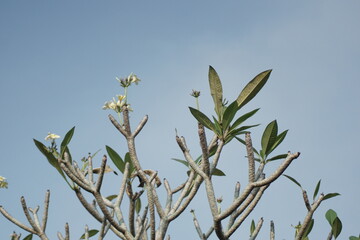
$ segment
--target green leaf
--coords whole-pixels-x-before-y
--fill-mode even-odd
[[[256,125],[243,126],[237,129],[232,130],[229,134],[233,135],[233,136],[242,134],[246,133],[245,130],[255,127],[259,126],[261,124],[254,124]]]
[[[321,182],[321,179],[320,179],[316,186],[315,191],[314,189],[313,199],[314,201],[319,191],[320,186]]]
[[[276,142],[278,129],[277,123],[276,119],[268,124],[264,131],[261,142],[262,148],[263,151],[265,155],[267,155],[269,154],[271,149],[275,142]]]
[[[286,130],[280,134],[276,137],[276,141],[275,142],[269,151],[267,155],[269,155],[273,150],[277,148],[285,138],[287,134],[288,130]]]
[[[257,94],[265,84],[267,81],[270,75],[272,70],[268,70],[259,74],[244,87],[237,99],[238,106],[239,110],[241,108],[257,95]]]
[[[118,169],[119,169],[121,173],[124,173],[125,165],[124,161],[123,160],[116,151],[111,148],[112,147],[106,146],[106,150],[110,158]]]
[[[342,224],[341,220],[337,217],[336,217],[333,222],[332,227],[332,232],[335,239],[338,237],[342,230]]]
[[[340,195],[339,193],[328,193],[330,194],[326,194],[323,199],[324,200],[326,200],[334,197]]]
[[[135,204],[135,210],[138,215],[141,209],[141,199],[139,198],[137,198]]]
[[[189,167],[189,165],[187,161],[179,159],[174,158],[170,158],[173,160],[181,163],[188,167]]]
[[[95,229],[90,230],[88,231],[89,235],[89,238],[97,234],[99,231]],[[81,239],[85,239],[85,234],[84,234],[79,238]]]
[[[215,168],[212,175],[217,176],[226,176],[224,172],[217,168]]]
[[[311,219],[311,220],[305,231],[304,236],[303,234],[303,239],[307,237],[311,231],[313,227],[314,223],[314,219]]]
[[[225,131],[227,129],[231,122],[234,118],[236,114],[238,109],[237,106],[237,102],[235,101],[229,105],[225,110],[223,115],[222,122],[223,130]]]
[[[223,104],[222,105],[223,97],[223,92],[221,82],[219,77],[217,73],[213,67],[211,66],[209,66],[209,75],[208,73],[210,89],[211,95],[213,99],[215,107],[215,111],[220,119],[221,119]]]
[[[221,125],[218,121],[214,116],[212,116],[214,121],[215,131],[213,132],[219,136],[222,136],[222,129]]]
[[[260,108],[259,108],[257,109],[256,109],[241,116],[236,120],[235,121],[231,127],[230,130],[233,130],[234,129],[244,122],[249,118],[255,114]]]
[[[297,185],[302,189],[302,187],[300,183],[290,176],[289,176],[285,174],[281,174],[286,177],[296,184]]]
[[[337,217],[337,215],[335,211],[331,209],[330,209],[326,212],[325,216],[328,221],[330,225],[331,226],[332,226],[334,221]]]
[[[74,133],[75,127],[75,126],[69,130],[66,134],[62,142],[61,143],[61,149],[60,147],[61,151],[59,152],[61,152],[60,156],[62,156],[62,158],[65,151],[66,147],[70,142]]]
[[[360,240],[360,236],[358,237],[354,236],[350,236],[349,239],[350,240]]]
[[[57,160],[52,153],[49,152],[47,147],[43,144],[35,139],[33,139],[34,142],[36,146],[39,150],[47,159],[50,164],[56,169],[69,185],[72,189],[72,186],[71,186],[66,178],[66,177],[61,168],[60,165]]]
[[[23,237],[23,240],[32,240],[33,234],[31,234],[27,235],[24,239]]]
[[[255,224],[254,220],[252,220],[250,228],[250,236],[252,236],[252,235],[255,230]]]
[[[125,163],[129,163],[129,173],[133,173],[131,172],[135,171],[135,169],[131,160],[129,152],[128,151],[125,155],[124,159],[125,161]]]
[[[210,119],[204,114],[198,110],[191,107],[189,107],[191,113],[198,121],[199,122],[207,128],[213,131],[215,131],[215,128],[214,123],[212,123]]]
[[[119,195],[114,194],[114,195],[107,196],[106,199],[109,199],[107,200],[111,201],[117,197]]]
[[[266,162],[269,162],[282,159],[286,158],[288,155],[289,154],[281,154],[279,155],[278,155],[266,160]]]

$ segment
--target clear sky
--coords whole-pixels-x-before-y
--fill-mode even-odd
[[[108,112],[101,109],[103,103],[122,91],[114,77],[136,73],[142,80],[140,85],[131,88],[129,98],[134,110],[131,119],[135,125],[146,113],[150,117],[147,125],[137,140],[139,154],[145,168],[157,169],[161,178],[167,177],[173,187],[185,179],[186,168],[171,160],[172,157],[182,158],[175,141],[175,128],[186,138],[193,155],[200,152],[196,131],[196,124],[187,107],[195,104],[189,94],[193,88],[202,92],[200,100],[201,110],[210,115],[214,112],[208,88],[207,72],[210,64],[216,69],[222,80],[225,97],[230,100],[235,99],[245,84],[261,71],[272,68],[274,72],[258,97],[244,108],[244,112],[260,107],[261,109],[249,123],[262,123],[252,134],[254,145],[259,147],[261,134],[266,124],[277,118],[280,130],[290,129],[287,137],[277,153],[300,151],[302,156],[292,164],[286,173],[298,179],[311,196],[318,179],[322,179],[321,193],[338,192],[342,195],[324,202],[315,215],[315,225],[309,239],[324,239],[330,230],[324,214],[330,207],[337,212],[344,225],[341,240],[359,234],[360,197],[359,182],[360,161],[356,151],[359,147],[360,121],[359,71],[360,63],[360,2],[356,0],[337,1],[333,0],[309,1],[112,1],[2,1],[0,3],[0,106],[2,110],[0,121],[1,176],[8,178],[9,189],[0,189],[0,203],[15,217],[25,222],[19,199],[23,194],[31,207],[42,206],[45,190],[51,189],[50,216],[47,235],[54,240],[57,231],[63,232],[65,222],[69,222],[72,239],[76,239],[82,234],[85,223],[94,228],[100,227],[80,205],[74,195],[62,179],[35,147],[32,138],[42,141],[49,131],[63,136],[72,126],[77,127],[70,147],[74,158],[79,160],[89,152],[105,154],[105,145],[110,145],[123,155],[126,151],[125,142],[107,119]],[[306,212],[299,189],[283,176],[267,190],[261,202],[249,219],[264,217],[265,222],[259,238],[266,239],[269,234],[269,222],[274,219],[277,239],[293,239],[294,230],[291,226],[303,220]],[[235,143],[227,146],[219,167],[227,174],[227,178],[216,178],[216,195],[224,198],[223,209],[231,202],[235,181],[246,183],[246,171],[245,148]],[[211,225],[207,202],[204,197],[199,197],[169,229],[172,239],[197,239],[189,210],[194,208],[204,231]],[[107,175],[105,193],[112,194],[118,191],[120,177]],[[0,239],[6,239],[17,228],[0,217]],[[249,224],[248,220],[233,238],[248,238]],[[268,176],[280,162],[275,162],[267,168]]]

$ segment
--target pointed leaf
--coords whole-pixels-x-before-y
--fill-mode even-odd
[[[231,127],[230,130],[233,130],[234,129],[244,122],[249,118],[255,114],[260,108],[259,108],[257,109],[256,109],[241,116],[236,120],[235,121]]]
[[[141,209],[141,199],[139,198],[138,197],[135,203],[135,210],[138,215]]]
[[[233,136],[247,133],[245,131],[245,130],[255,127],[259,126],[261,124],[254,124],[256,125],[243,126],[237,129],[232,130],[229,134],[233,135]]]
[[[27,235],[24,239],[23,237],[23,240],[32,240],[33,234],[31,234]]]
[[[326,194],[323,199],[324,200],[326,200],[334,197],[340,195],[339,193],[328,193],[330,194]]]
[[[188,167],[189,167],[189,165],[187,161],[179,159],[174,158],[170,158],[173,160],[181,163]]]
[[[214,122],[213,124],[210,119],[204,114],[198,110],[191,107],[189,107],[191,113],[198,121],[199,122],[207,128],[213,131],[215,130]]]
[[[99,231],[95,229],[90,230],[88,231],[89,235],[89,238],[97,234]],[[79,238],[81,239],[85,239],[85,234],[84,234]]]
[[[222,122],[223,130],[225,131],[228,127],[233,119],[234,119],[235,115],[236,114],[238,109],[237,106],[237,102],[235,101],[229,105],[225,110],[223,115]]]
[[[117,197],[119,195],[114,194],[114,195],[107,196],[106,199],[109,199],[107,200],[111,201]]]
[[[252,220],[250,228],[250,236],[252,236],[252,235],[255,230],[255,224],[254,220]]]
[[[257,94],[265,84],[267,81],[270,75],[272,70],[268,70],[259,74],[252,80],[247,84],[240,94],[237,99],[238,107],[241,108],[257,95]]]
[[[112,147],[106,146],[106,150],[110,158],[113,162],[115,166],[119,169],[121,173],[124,173],[125,165],[124,161],[123,160],[116,151],[111,148]]]
[[[222,105],[223,97],[223,92],[221,82],[219,77],[217,73],[213,67],[211,66],[209,66],[209,82],[211,95],[213,99],[215,107],[215,111],[220,119],[221,119],[223,104]]]
[[[213,115],[212,118],[213,116],[215,131],[213,132],[219,136],[222,136],[222,129],[221,125],[218,121]]]
[[[320,179],[316,186],[315,191],[314,189],[313,199],[314,201],[319,191],[320,186],[321,182],[321,179]]]
[[[226,176],[224,172],[217,168],[215,168],[212,175],[217,176]]]
[[[289,154],[281,154],[279,155],[278,155],[266,160],[266,162],[269,162],[282,159],[286,158],[288,155]]]
[[[290,176],[283,174],[282,175],[286,177],[296,184],[297,185],[302,189],[302,187],[300,183]]]
[[[128,161],[129,165],[129,171],[131,174],[134,170],[135,172],[135,169],[131,160],[129,152],[128,151],[125,155],[124,160],[126,164]]]
[[[65,152],[66,147],[70,142],[74,133],[75,127],[75,126],[69,130],[66,134],[62,142],[61,143],[61,149],[60,147],[61,151],[59,152],[61,152],[60,156],[63,156],[64,150]]]
[[[349,239],[350,240],[360,240],[360,236],[358,237],[354,236],[350,236]]]
[[[272,146],[273,146],[275,142],[276,142],[278,129],[277,122],[275,119],[274,121],[270,122],[265,129],[261,141],[262,149],[265,155],[268,155]]]
[[[276,141],[275,142],[269,151],[270,152],[266,155],[269,155],[273,150],[277,148],[285,138],[287,134],[288,130],[286,130],[280,134],[276,137]]]
[[[333,222],[332,227],[332,232],[334,236],[335,240],[338,237],[342,230],[342,224],[341,220],[337,217],[336,217]]]
[[[60,165],[57,160],[52,153],[50,153],[45,145],[35,139],[33,139],[34,142],[36,146],[42,154],[46,157],[48,161],[60,174],[68,183],[70,187],[72,187],[71,186],[67,180],[66,177],[61,168]]]
[[[335,211],[331,209],[330,209],[326,212],[325,216],[328,221],[330,225],[331,226],[332,226],[334,221],[337,217],[337,215]]]
[[[305,231],[305,234],[304,232],[303,238],[306,238],[308,236],[312,229],[314,224],[314,219],[311,219],[311,220]]]

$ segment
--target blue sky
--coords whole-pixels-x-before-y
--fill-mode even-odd
[[[79,160],[88,153],[101,149],[101,154],[105,153],[104,145],[110,145],[123,155],[126,151],[124,141],[107,119],[108,112],[101,109],[104,102],[122,92],[115,79],[133,72],[142,79],[140,85],[130,88],[129,99],[134,109],[131,119],[135,125],[145,114],[149,115],[149,122],[137,140],[138,151],[144,167],[158,170],[161,178],[166,177],[174,187],[183,180],[186,168],[169,159],[182,157],[174,138],[176,128],[186,139],[193,154],[200,153],[196,132],[196,123],[186,107],[195,105],[189,94],[193,88],[202,91],[200,101],[201,110],[209,115],[214,113],[208,88],[207,73],[209,64],[216,69],[222,80],[225,97],[231,100],[236,98],[246,83],[263,70],[274,69],[270,79],[259,95],[244,108],[244,112],[260,107],[261,109],[249,123],[262,123],[252,133],[254,145],[259,147],[262,130],[270,121],[277,119],[280,130],[290,129],[287,137],[278,152],[301,151],[301,156],[286,172],[299,180],[305,189],[311,194],[318,180],[322,179],[321,192],[341,192],[340,197],[324,201],[315,215],[315,227],[309,239],[324,239],[330,230],[323,214],[331,207],[337,212],[344,225],[341,238],[359,234],[360,195],[358,170],[360,165],[356,152],[359,144],[360,101],[358,72],[360,60],[359,1],[223,1],[105,1],[0,1],[0,103],[2,111],[0,122],[1,169],[0,174],[9,180],[9,188],[0,190],[0,203],[14,216],[25,222],[18,199],[24,194],[30,207],[41,206],[46,189],[51,189],[50,218],[48,225],[48,236],[54,240],[57,231],[63,232],[64,223],[69,221],[71,234],[75,239],[81,235],[85,224],[93,228],[99,227],[81,207],[62,179],[35,148],[32,138],[42,140],[50,130],[62,136],[72,127],[76,126],[75,135],[70,146],[74,157]],[[305,212],[300,190],[286,178],[281,178],[266,191],[264,198],[250,219],[264,218],[265,222],[259,238],[268,237],[270,219],[275,221],[277,239],[292,239],[294,230],[291,226],[303,220]],[[245,185],[246,177],[245,148],[235,143],[227,147],[219,167],[229,175],[225,178],[216,178],[216,195],[224,197],[223,208],[230,203],[235,182],[240,181]],[[178,221],[172,224],[169,231],[173,239],[194,238],[196,233],[189,210],[194,208],[204,230],[210,226],[207,200],[199,196]],[[105,193],[113,194],[119,185],[120,178],[108,175]],[[1,218],[0,239],[6,239],[16,228]],[[250,223],[246,221],[235,237],[247,237]],[[267,170],[268,176],[278,163],[273,163]]]

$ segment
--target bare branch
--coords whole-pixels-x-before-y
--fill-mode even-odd
[[[307,193],[305,190],[302,190],[302,193],[305,205],[308,211],[311,211],[311,207],[309,201]]]
[[[45,232],[47,223],[48,215],[49,204],[50,198],[50,190],[47,190],[46,195],[45,193],[44,208],[42,220],[42,231]]]
[[[99,192],[102,184],[103,179],[105,172],[106,165],[107,159],[106,155],[104,155],[102,159],[101,168],[100,166],[100,171],[96,184],[95,191],[98,192]]]
[[[16,225],[21,228],[28,232],[33,233],[31,234],[36,234],[36,231],[27,226],[16,219],[12,216],[1,206],[0,207],[0,211],[3,216]]]
[[[270,240],[275,240],[275,228],[274,223],[271,219],[270,226]]]
[[[206,137],[204,126],[200,123],[198,123],[198,133],[200,142],[200,146],[202,151],[202,160],[201,164],[202,170],[208,177],[210,173],[209,153]]]
[[[247,152],[248,163],[248,167],[249,183],[254,182],[255,180],[255,164],[253,148],[252,143],[251,137],[249,132],[248,131],[245,135],[246,148]]]
[[[123,136],[127,137],[127,133],[126,133],[124,128],[119,124],[121,123],[118,123],[116,119],[110,114],[108,116],[110,120],[115,127],[115,128],[119,130],[119,131]]]
[[[133,138],[135,138],[145,125],[148,119],[148,115],[145,115],[144,117],[135,130],[132,135]]]
[[[295,239],[297,240],[301,240],[312,218],[313,214],[319,206],[323,200],[324,198],[324,194],[321,194],[316,201],[312,204],[311,209],[307,214],[299,230]]]

